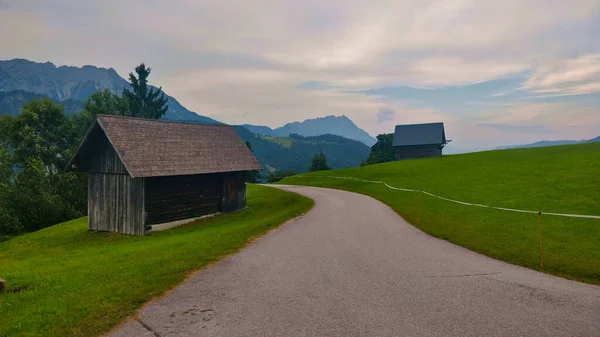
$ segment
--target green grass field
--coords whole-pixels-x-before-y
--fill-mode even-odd
[[[107,331],[131,314],[149,300],[160,295],[185,279],[190,273],[237,251],[253,238],[310,209],[313,203],[310,199],[295,194],[266,187],[249,185],[248,190],[248,207],[242,211],[200,220],[188,225],[162,232],[153,233],[144,237],[136,237],[116,234],[87,232],[87,218],[75,220],[11,239],[0,244],[0,276],[7,281],[8,292],[0,293],[0,336],[93,336]]]
[[[262,135],[261,138],[280,145],[286,148],[291,148],[291,147],[294,142],[295,141],[291,138],[287,137],[280,137],[268,136]]]
[[[600,219],[568,218],[542,215],[543,251],[543,270],[539,265],[539,255],[537,215],[517,213],[461,205],[423,195],[421,201],[421,223],[417,221],[419,210],[417,193],[391,190],[380,184],[329,178],[324,176],[344,176],[370,180],[382,180],[393,186],[424,190],[445,197],[468,202],[510,208],[547,212],[600,215],[600,143],[528,149],[494,151],[388,163],[357,168],[310,173],[284,179],[279,183],[328,187],[363,193],[373,197],[389,205],[409,222],[428,233],[489,256],[534,269],[589,283],[600,284]]]

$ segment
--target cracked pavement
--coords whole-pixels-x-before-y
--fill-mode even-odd
[[[315,207],[305,215],[285,224],[257,240],[240,252],[227,258],[192,277],[164,297],[149,304],[133,319],[108,334],[113,337],[135,336],[476,336],[600,336],[600,287],[566,280],[495,260],[430,236],[407,223],[387,206],[369,197],[344,191],[298,186],[277,186],[315,199]]]

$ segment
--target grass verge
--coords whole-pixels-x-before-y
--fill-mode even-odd
[[[432,235],[500,260],[587,283],[600,284],[600,219],[568,218],[542,215],[543,268],[540,267],[539,237],[537,215],[509,212],[462,205],[422,195],[420,210],[418,193],[405,192],[388,189],[383,185],[349,180],[329,178],[325,176],[343,176],[369,180],[382,180],[393,186],[423,190],[452,199],[501,207],[550,212],[600,215],[600,143],[485,152],[426,159],[402,161],[341,170],[316,172],[284,179],[279,183],[335,188],[369,195],[387,204],[413,225]]]
[[[0,244],[0,276],[7,281],[8,291],[0,294],[0,336],[89,336],[101,334],[132,314],[146,302],[180,283],[188,274],[239,250],[253,238],[312,208],[312,200],[296,194],[262,186],[248,185],[248,207],[242,211],[200,220],[190,224],[163,232],[153,233],[144,237],[135,237],[110,233],[87,232],[87,218],[78,219],[15,238]]]

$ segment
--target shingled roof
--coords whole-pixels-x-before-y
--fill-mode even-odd
[[[443,123],[439,122],[437,123],[416,124],[404,125],[396,125],[394,135],[393,146],[411,146],[422,145],[441,144],[445,144],[446,142],[444,127]]]
[[[216,125],[176,122],[103,115],[98,115],[96,121],[88,131],[68,165],[67,170],[83,170],[94,153],[99,147],[98,139],[106,136],[131,176],[135,178],[144,177],[183,175],[252,170],[261,170],[263,168],[232,127],[228,125]]]

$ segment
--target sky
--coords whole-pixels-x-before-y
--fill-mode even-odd
[[[452,146],[461,149],[479,149],[544,140],[587,139],[600,136],[600,0],[475,0],[421,1],[307,0],[235,0],[106,0],[100,1],[0,0],[0,59],[25,58],[35,61],[78,66],[89,64],[114,69],[123,77],[142,61],[152,68],[150,80],[190,110],[230,124],[245,123],[278,127],[288,122],[329,115],[345,115],[372,135],[393,132],[395,124],[443,122]]]

